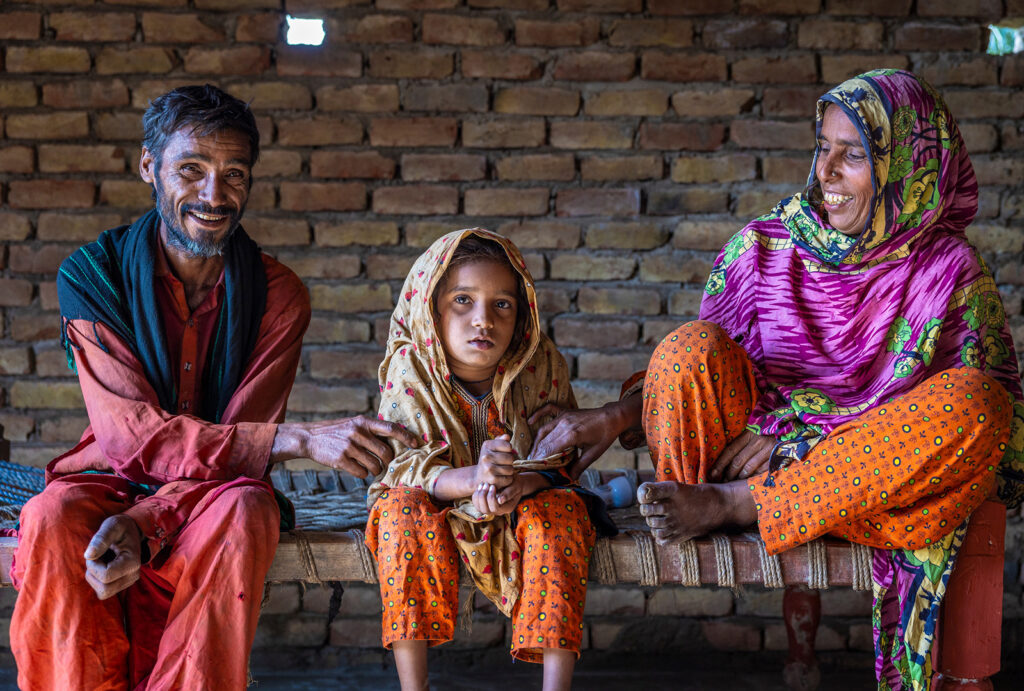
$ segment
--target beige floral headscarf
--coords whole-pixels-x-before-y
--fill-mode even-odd
[[[561,468],[573,459],[574,449],[543,459],[527,460],[536,430],[528,425],[527,418],[548,402],[575,409],[567,364],[548,337],[541,333],[533,280],[519,251],[507,238],[480,228],[453,231],[437,240],[415,263],[406,280],[391,319],[386,354],[378,373],[381,396],[379,417],[402,425],[425,440],[420,448],[408,449],[392,441],[396,456],[381,477],[370,488],[367,501],[370,506],[387,488],[403,486],[422,488],[432,495],[438,478],[446,470],[474,464],[468,431],[459,420],[450,372],[435,325],[432,304],[433,291],[448,266],[454,249],[466,238],[473,235],[499,243],[524,284],[529,315],[527,331],[522,342],[512,344],[499,362],[491,390],[501,421],[508,427],[517,457],[516,468],[522,470]],[[480,515],[468,497],[457,502],[446,515],[460,553],[478,588],[505,614],[509,616],[520,592],[519,548],[507,516]]]

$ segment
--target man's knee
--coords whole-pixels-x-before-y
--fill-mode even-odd
[[[277,544],[280,520],[280,511],[273,493],[267,488],[260,486],[242,485],[224,489],[204,511],[200,521],[218,523],[223,535],[232,535],[234,539],[247,543],[259,540],[267,543],[268,547],[273,548]]]
[[[117,507],[112,508],[109,501],[104,501],[105,490],[94,485],[65,482],[59,480],[50,484],[39,494],[31,498],[22,509],[20,517],[20,543],[30,543],[51,540],[58,541],[63,544],[81,543],[83,549],[104,520],[113,513],[117,513]]]

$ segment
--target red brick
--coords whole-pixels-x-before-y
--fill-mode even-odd
[[[468,0],[468,6],[476,8],[498,8],[518,10],[531,10],[536,11],[549,9],[550,4],[550,0]]]
[[[6,211],[0,211],[0,240],[5,241],[19,241],[27,239],[31,231],[31,225],[27,217]]]
[[[627,81],[634,75],[636,58],[632,53],[614,53],[589,50],[585,52],[565,54],[556,60],[554,68],[554,78],[558,80],[581,81]]]
[[[581,313],[624,315],[658,315],[661,310],[661,301],[659,291],[650,289],[588,287],[580,288],[577,298],[577,305]]]
[[[545,188],[511,189],[488,188],[466,190],[464,197],[464,214],[471,216],[540,216],[548,213],[549,190]]]
[[[596,18],[585,17],[572,21],[559,21],[520,19],[515,20],[515,40],[518,45],[527,46],[567,47],[590,45],[598,40],[600,32],[600,22]]]
[[[343,40],[348,43],[401,43],[413,41],[413,23],[409,17],[400,15],[367,15],[349,24],[343,35]]]
[[[799,25],[797,35],[797,47],[804,49],[831,50],[873,50],[878,51],[883,48],[883,36],[884,28],[881,22],[873,21],[867,22],[841,21],[820,17],[802,20]]]
[[[3,14],[3,21],[0,25],[0,40],[34,40],[40,38],[41,16],[39,12],[25,11],[14,11]]]
[[[989,20],[994,20],[1003,16],[1017,16],[1012,10],[1005,15],[1002,14],[1003,4],[1000,0],[976,0],[972,2],[964,2],[960,0],[930,0],[918,4],[917,15],[923,16],[974,17]]]
[[[403,180],[416,181],[453,181],[480,180],[486,178],[486,157],[479,155],[457,154],[404,154],[401,159],[401,175]]]
[[[375,213],[384,214],[414,214],[421,215],[454,214],[458,212],[459,194],[457,188],[435,185],[406,185],[399,187],[385,187],[374,190],[372,208]]]
[[[264,246],[285,246],[308,245],[310,241],[309,223],[305,220],[296,218],[278,218],[254,215],[245,215],[244,224],[247,233],[254,241]]]
[[[639,333],[638,326],[634,321],[616,320],[598,320],[591,317],[560,317],[552,320],[553,338],[558,347],[579,347],[588,349],[603,348],[619,348],[628,347],[636,343]]]
[[[753,89],[739,88],[721,88],[713,91],[685,91],[674,94],[671,100],[672,105],[677,114],[681,116],[702,117],[724,115],[735,115],[752,110],[755,100],[755,95]]]
[[[94,116],[94,126],[96,135],[100,140],[126,141],[139,142],[142,138],[141,114],[137,112],[114,112],[112,113],[99,113]]]
[[[985,156],[972,156],[972,161],[979,185],[1014,185],[1024,176],[1024,159],[1016,158]],[[1018,244],[1017,249],[1021,249]]]
[[[362,124],[354,117],[304,117],[291,119],[277,119],[277,143],[286,146],[315,146],[349,144],[360,144],[363,138]]]
[[[365,388],[350,386],[325,386],[301,381],[293,387],[288,399],[287,408],[291,411],[305,413],[319,413],[337,415],[341,412],[348,413],[359,413],[368,410],[369,400]],[[301,641],[306,645],[322,643],[323,635],[323,621],[316,623],[313,637]]]
[[[868,55],[841,55],[835,56],[821,55],[821,66],[822,82],[828,85],[835,85],[864,72],[878,68],[909,69],[909,61],[907,57],[899,55],[887,55],[872,54]]]
[[[57,418],[43,421],[39,428],[39,441],[54,443],[61,442],[68,444],[76,443],[89,423],[87,415],[77,416],[62,415]],[[37,368],[42,376],[75,376],[67,366],[65,357],[61,352],[51,352],[43,356],[53,360],[52,364],[53,372],[43,375],[40,367],[41,363],[37,354]],[[64,359],[63,363],[58,359]],[[56,349],[48,349],[52,351]]]
[[[95,188],[92,182],[84,180],[31,180],[29,181],[13,181],[9,182],[8,201],[11,208],[42,209],[58,207],[63,208],[88,208],[94,205]]]
[[[556,216],[631,216],[639,213],[640,207],[640,193],[638,189],[628,188],[617,189],[613,188],[562,189],[558,191],[556,201]]]
[[[8,317],[9,321],[8,334],[14,340],[20,342],[36,342],[58,338],[60,334],[60,321],[59,314],[55,313],[35,313],[13,314]]]
[[[366,209],[366,186],[362,183],[311,183],[290,181],[280,183],[280,209],[292,211],[351,211]]]
[[[40,300],[40,304],[43,310],[50,311],[59,310],[59,300],[55,280],[42,280],[37,283],[39,296]]]
[[[776,14],[787,15],[814,14],[820,11],[821,5],[821,0],[739,0],[739,13],[744,14]]]
[[[38,216],[36,238],[45,241],[74,242],[82,243],[94,240],[105,230],[122,225],[123,219],[119,214],[109,213],[87,214],[71,214],[48,212],[43,212]]]
[[[390,254],[376,254],[365,257],[366,277],[373,280],[404,280],[413,266],[416,256],[407,257]],[[378,353],[377,360],[379,365],[380,357]]]
[[[648,191],[647,206],[647,215],[658,216],[675,216],[685,214],[724,213],[728,211],[729,203],[729,196],[727,191],[718,187],[705,187],[689,186],[682,188],[677,185],[669,188],[653,188]]]
[[[370,337],[370,325],[365,319],[341,319],[336,316],[325,318],[313,316],[304,338],[304,343],[333,344],[352,342],[367,342]]]
[[[946,53],[915,61],[914,72],[935,86],[942,86],[952,84],[974,86],[994,85],[998,83],[998,72],[999,58],[992,56],[976,56],[960,53]]]
[[[224,26],[215,17],[208,15],[170,13],[163,12],[143,12],[142,17],[142,27],[144,39],[148,43],[201,43],[222,42],[225,38]]]
[[[136,179],[130,180],[107,180],[101,181],[100,190],[100,205],[130,209],[146,209],[152,206],[152,186]],[[250,193],[249,208],[254,208],[253,198],[256,194]]]
[[[644,79],[679,82],[700,81],[725,81],[727,76],[727,63],[724,56],[709,53],[693,54],[685,54],[657,51],[645,51],[642,56],[641,75]]]
[[[317,224],[314,229],[316,245],[326,247],[334,247],[354,245],[378,246],[389,245],[397,245],[399,240],[399,232],[397,224],[391,222],[369,221],[350,221],[334,224]]]
[[[585,110],[586,114],[598,116],[621,116],[625,115],[642,116],[662,116],[668,108],[668,95],[665,91],[653,89],[634,89],[632,90],[600,91],[589,94],[586,99]]]
[[[586,234],[586,244],[587,248],[604,249],[633,250],[650,250],[662,245],[668,240],[668,232],[653,223],[637,222],[608,222],[589,225]]]
[[[337,151],[315,150],[310,157],[310,176],[318,178],[351,178],[390,179],[394,177],[396,165],[394,160],[372,151]]]
[[[562,221],[544,220],[526,220],[504,223],[498,228],[498,232],[512,240],[520,249],[537,249],[541,248],[572,249],[578,247],[580,243],[581,231],[578,225]]]
[[[733,121],[730,130],[730,141],[740,147],[756,149],[813,149],[813,138],[814,134],[813,119],[809,117],[806,122],[795,123],[776,121],[740,119]]]
[[[945,90],[943,95],[947,105],[953,114],[960,120],[997,117],[1016,118],[1024,117],[1024,93],[1016,91]]]
[[[348,87],[325,86],[317,90],[316,95],[317,110],[325,111],[384,112],[391,112],[399,110],[399,95],[398,86],[394,84],[361,84]]]
[[[311,375],[316,379],[376,379],[377,369],[380,364],[381,356],[376,350],[368,352],[347,350],[339,351],[316,350],[310,353],[310,367]]]
[[[748,154],[732,153],[727,156],[680,157],[673,161],[671,178],[674,182],[683,183],[700,183],[733,182],[756,179],[757,160],[755,156]]]
[[[122,173],[125,169],[126,153],[123,147],[111,145],[86,146],[82,145],[41,145],[38,147],[39,171],[48,173],[91,172]]]
[[[348,279],[358,277],[362,270],[362,262],[359,256],[348,254],[340,254],[321,251],[311,252],[305,248],[294,252],[282,252],[276,258],[290,268],[302,279]]]
[[[13,73],[45,72],[50,73],[75,73],[88,72],[91,64],[89,54],[83,47],[49,46],[44,45],[39,47],[21,46],[9,46],[6,50],[6,71]]]
[[[945,52],[959,50],[980,51],[983,45],[983,32],[978,25],[963,25],[937,22],[908,22],[897,27],[893,33],[892,44],[893,49],[899,51],[940,51]]]
[[[575,177],[575,160],[572,154],[533,154],[535,155],[508,156],[496,162],[495,167],[497,179],[511,181],[534,180],[548,180],[569,181]]]
[[[700,305],[703,295],[703,290],[682,289],[675,292],[669,297],[668,306],[668,313],[674,315],[680,315],[693,317],[698,314]]]
[[[643,5],[643,0],[557,0],[557,6],[560,11],[565,12],[626,13],[638,13],[642,11]]]
[[[643,149],[684,150],[710,151],[720,148],[724,140],[725,129],[723,125],[716,123],[712,124],[704,123],[648,123],[641,125],[639,136],[639,147]]]
[[[735,215],[741,218],[751,218],[759,216],[768,212],[776,205],[779,200],[792,194],[792,188],[787,186],[779,188],[762,187],[740,191],[735,197],[733,206]]]
[[[626,47],[641,46],[648,47],[652,46],[683,47],[690,47],[693,42],[693,23],[688,20],[662,19],[628,19],[616,21],[612,24],[609,39],[609,45]]]
[[[0,148],[0,172],[7,173],[18,173],[25,174],[34,172],[34,152],[31,146],[7,146]]]
[[[455,112],[484,112],[488,110],[489,93],[486,86],[475,84],[450,84],[432,85],[409,85],[405,87],[402,101],[404,109],[408,111]]]
[[[494,100],[494,112],[504,113],[536,115],[574,115],[579,111],[580,96],[579,91],[548,87],[511,87],[497,91]]]
[[[716,49],[755,48],[776,49],[785,48],[788,44],[788,27],[785,21],[764,19],[733,19],[710,19],[703,27],[702,35],[704,48]]]
[[[702,635],[714,649],[732,651],[758,651],[761,647],[761,634],[759,629],[750,624],[746,625],[725,620],[706,620],[701,622]]]
[[[655,15],[701,15],[724,14],[734,11],[734,0],[648,0],[647,5],[648,11]]]
[[[282,15],[275,12],[268,12],[255,14],[242,15],[237,18],[235,33],[235,41],[242,42],[276,43],[280,40],[282,27],[284,23]]]
[[[551,265],[550,278],[558,280],[625,280],[635,272],[636,260],[629,256],[623,256],[616,254],[609,256],[596,256],[577,253],[559,253],[551,258]]]
[[[26,375],[31,373],[30,349],[23,347],[0,348],[0,374],[7,375]],[[10,424],[11,416],[0,415],[0,423],[4,428],[4,436],[9,440],[15,440],[19,438],[19,434],[13,431]],[[30,432],[34,422],[30,417],[28,431]]]
[[[270,67],[270,49],[264,46],[250,45],[240,45],[226,48],[215,48],[195,47],[189,48],[184,57],[184,67],[186,72],[197,74],[235,75],[255,75],[263,72]],[[356,74],[343,76],[359,76],[358,70]]]
[[[160,78],[141,81],[131,89],[132,106],[138,110],[143,112],[153,100],[173,89],[195,83],[195,79],[167,78]],[[141,112],[137,115],[141,122]]]
[[[253,170],[253,176],[257,179],[269,177],[291,177],[299,175],[302,170],[302,157],[299,152],[287,150],[261,148],[259,160]]]
[[[275,49],[276,55],[276,71],[278,76],[300,76],[345,77],[353,78],[362,76],[362,57],[360,53],[332,44],[323,46],[304,46],[300,45],[286,46],[279,46]]]
[[[577,121],[558,121],[551,123],[550,143],[554,148],[571,149],[628,149],[632,147],[634,128],[631,124],[597,121],[585,122]]]
[[[134,13],[105,12],[101,13],[70,11],[49,13],[48,24],[56,33],[56,41],[86,41],[121,42],[128,41],[133,37],[136,27],[136,21]]]
[[[193,0],[195,7],[198,9],[227,11],[228,10],[265,9],[278,7],[280,3],[275,0]]]
[[[120,48],[108,47],[103,49],[96,57],[95,73],[100,74],[122,74],[165,73],[170,71],[175,65],[174,54],[168,49],[152,46],[143,46],[130,48]]]
[[[655,155],[645,155],[641,156],[589,157],[581,160],[581,179],[586,180],[599,181],[638,180],[661,179],[663,172],[663,164],[661,156]]]
[[[423,42],[427,44],[445,44],[479,46],[491,46],[500,45],[505,42],[505,34],[496,20],[489,17],[469,17],[453,15],[427,14],[423,16],[421,28]]]
[[[772,57],[762,56],[740,60],[732,64],[732,78],[735,83],[788,83],[805,82],[814,83],[818,82],[817,71],[814,56],[810,55]]]
[[[519,80],[530,80],[539,78],[542,74],[542,67],[540,61],[530,55],[515,53],[467,50],[462,52],[461,61],[461,69],[463,77],[474,78]]]
[[[303,84],[288,82],[260,81],[262,82],[233,84],[225,88],[232,95],[251,104],[253,110],[285,110],[308,109],[312,107],[312,97],[307,87]]]
[[[788,183],[802,185],[806,183],[811,165],[811,157],[806,155],[796,156],[774,155],[763,157],[761,163],[763,180],[768,183]]]
[[[640,277],[642,281],[703,284],[707,279],[712,267],[711,261],[686,255],[681,256],[673,254],[647,254],[641,260]]]
[[[0,107],[8,108],[29,107],[35,106],[38,101],[35,85],[30,82],[16,81],[11,82],[0,82]]]
[[[10,248],[9,264],[12,271],[23,274],[55,274],[63,261],[67,257],[77,248],[73,246],[61,245],[46,245],[35,247],[24,245],[15,245]]]
[[[452,52],[446,51],[426,50],[421,48],[416,50],[384,50],[374,51],[369,54],[368,74],[372,77],[398,79],[441,79],[453,74],[454,56]]]
[[[399,10],[425,10],[452,9],[460,4],[460,0],[376,0],[376,6],[378,9]]]
[[[507,118],[481,121],[465,120],[462,124],[462,144],[466,147],[504,149],[542,146],[545,140],[545,124],[543,118]]]
[[[372,118],[369,129],[370,145],[387,147],[394,146],[453,146],[457,136],[458,124],[454,118],[444,118],[417,117],[413,118]]]
[[[9,402],[12,408],[37,408],[70,409],[84,408],[84,403],[78,382],[60,383],[56,382],[18,381],[11,386]]]
[[[813,118],[818,98],[822,95],[824,89],[819,86],[809,86],[807,87],[765,87],[762,96],[762,114],[771,117],[796,117]]]
[[[113,108],[126,106],[130,103],[128,87],[121,79],[113,79],[102,81],[81,81],[57,82],[44,84],[42,88],[42,98],[44,105],[56,108]]]
[[[826,11],[831,14],[842,15],[877,16],[908,16],[913,0],[826,0]]]
[[[28,306],[32,301],[34,289],[31,281],[22,279],[6,278],[0,277],[0,306],[8,307],[17,306]]]

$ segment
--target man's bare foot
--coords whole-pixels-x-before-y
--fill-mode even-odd
[[[645,482],[638,488],[637,495],[641,513],[652,530],[652,534],[659,544],[685,540],[706,534],[722,527],[746,526],[755,523],[757,519],[756,506],[746,482],[741,480],[722,484],[703,484],[691,485],[674,482]]]

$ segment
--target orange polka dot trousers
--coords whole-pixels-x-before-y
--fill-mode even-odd
[[[445,516],[448,509],[440,509],[423,489],[394,488],[382,494],[371,509],[366,532],[366,544],[377,560],[383,608],[382,643],[387,649],[398,640],[426,640],[431,647],[452,639],[458,606],[459,552]],[[511,654],[516,658],[532,662],[543,662],[543,648],[569,649],[579,654],[583,625],[582,620],[590,558],[596,536],[585,505],[571,489],[548,489],[521,501],[515,510],[517,515],[516,538],[520,546],[522,590],[513,610]]]
[[[807,456],[774,473],[775,487],[764,487],[765,473],[747,478],[757,508],[759,530],[771,554],[829,534],[876,548],[920,549],[946,536],[986,499],[995,484],[995,468],[1005,449],[1011,415],[1010,400],[1003,387],[977,369],[963,368],[938,372],[907,393],[875,407],[836,428],[808,452]],[[644,383],[644,429],[658,479],[692,484],[702,482],[724,447],[742,433],[759,395],[750,358],[717,324],[698,320],[679,327],[659,344],[652,356]]]

